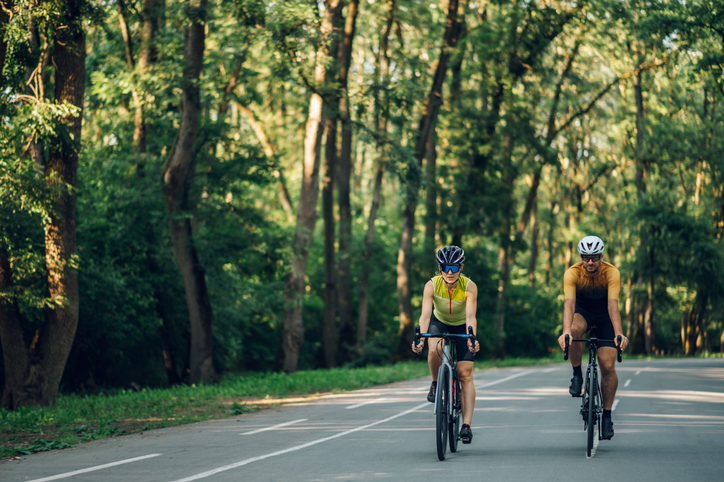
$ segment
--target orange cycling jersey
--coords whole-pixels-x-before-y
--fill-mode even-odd
[[[608,300],[612,299],[618,300],[620,288],[620,272],[616,267],[609,263],[601,261],[599,268],[595,273],[589,274],[580,262],[567,269],[564,276],[564,299],[576,299],[576,305],[585,310],[592,312],[607,312]]]

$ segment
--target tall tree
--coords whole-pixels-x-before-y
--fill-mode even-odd
[[[205,44],[206,0],[189,0],[187,6],[189,25],[185,28],[182,88],[182,114],[178,133],[163,169],[163,194],[170,220],[171,237],[184,284],[190,324],[189,383],[205,383],[214,380],[212,310],[205,278],[205,273],[196,244],[193,226],[194,203],[191,192],[196,171],[196,155],[199,149],[195,146],[201,114],[201,95],[199,81],[202,70]]]
[[[337,316],[337,281],[335,247],[336,243],[336,238],[334,208],[334,189],[337,176],[337,169],[338,157],[337,150],[339,99],[339,94],[336,89],[329,96],[325,104],[327,113],[324,124],[325,144],[325,167],[323,179],[322,198],[324,226],[325,293],[324,298],[323,338],[324,345],[325,363],[328,368],[337,365],[338,337],[336,320]],[[333,59],[337,58],[340,47],[339,35],[343,4],[341,1],[332,6],[332,21],[333,28],[329,41],[329,56]],[[330,85],[336,84],[339,80],[339,74],[336,68],[328,68],[326,72],[326,82]]]
[[[414,165],[410,166],[405,192],[404,208],[402,218],[402,233],[398,255],[397,274],[397,289],[399,314],[400,354],[409,352],[408,345],[413,333],[412,293],[411,288],[412,246],[415,224],[415,211],[417,206],[421,179],[420,172],[429,137],[432,133],[443,98],[442,89],[449,61],[459,36],[457,25],[458,0],[450,0],[448,4],[445,29],[439,57],[433,77],[432,84],[424,106],[414,146]]]
[[[48,296],[57,302],[55,306],[45,309],[43,321],[29,343],[24,335],[23,320],[17,304],[4,301],[0,305],[0,336],[2,340],[6,381],[0,406],[11,409],[32,405],[50,405],[54,403],[78,324],[79,300],[76,252],[76,187],[85,89],[85,33],[82,26],[84,4],[83,0],[75,0],[56,5],[58,17],[50,19],[49,26],[52,30],[54,48],[52,62],[55,69],[55,82],[54,99],[56,104],[74,106],[75,114],[60,120],[60,134],[51,139],[44,176],[51,198],[50,216],[45,225],[45,257]],[[5,247],[0,250],[0,289],[5,289],[13,284],[12,267]]]
[[[359,8],[359,0],[349,0],[345,20],[344,33],[338,55],[340,96],[341,145],[339,161],[339,184],[338,188],[340,225],[339,230],[339,248],[338,271],[339,293],[340,342],[343,347],[351,347],[355,346],[356,330],[353,322],[352,303],[351,247],[352,241],[352,212],[350,200],[350,185],[352,170],[352,143],[353,137],[348,86],[353,44],[356,30],[356,24]],[[348,362],[352,357],[352,353],[346,351],[343,356]]]
[[[314,92],[311,96],[304,143],[304,158],[302,184],[298,203],[297,222],[292,247],[291,268],[285,279],[282,347],[284,352],[283,371],[294,372],[298,369],[299,350],[304,338],[304,329],[302,313],[305,279],[309,252],[317,217],[316,208],[319,189],[319,164],[324,121],[323,100],[319,92]],[[320,28],[323,40],[317,51],[314,78],[315,85],[323,86],[326,79],[326,72],[331,53],[329,44],[334,25],[335,12],[339,5],[339,0],[327,0]]]
[[[373,190],[372,203],[370,208],[365,239],[363,258],[361,269],[358,308],[357,339],[357,349],[360,354],[366,342],[368,319],[369,285],[372,253],[375,234],[375,223],[380,205],[381,189],[384,172],[384,163],[381,158],[384,151],[382,139],[386,136],[387,130],[388,109],[387,102],[387,88],[381,88],[382,96],[378,93],[374,98],[375,129],[380,135],[377,142],[377,150],[380,155],[376,162],[377,164]],[[377,83],[386,86],[388,81],[390,61],[389,40],[394,21],[395,7],[395,0],[387,0],[385,29],[381,35],[375,71]]]

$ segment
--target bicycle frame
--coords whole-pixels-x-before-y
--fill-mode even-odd
[[[591,337],[588,339],[570,339],[567,334],[565,338],[564,360],[568,360],[568,352],[570,342],[584,342],[589,344],[589,359],[586,374],[580,412],[584,421],[584,431],[588,432],[587,449],[587,456],[590,457],[593,446],[593,433],[594,425],[598,426],[598,439],[602,441],[601,427],[601,423],[603,408],[602,396],[599,383],[598,375],[597,350],[601,342],[612,342],[616,345],[617,351],[617,359],[619,363],[622,361],[622,353],[620,347],[622,336],[618,335],[617,340],[601,340],[595,337]]]
[[[462,412],[462,394],[457,369],[456,344],[452,343],[453,338],[471,338],[475,344],[475,338],[469,326],[469,334],[431,333],[420,334],[420,327],[416,325],[415,344],[419,344],[420,338],[438,338],[443,340],[441,357],[442,361],[438,372],[437,383],[437,392],[433,412],[436,416],[437,424],[436,431],[444,433],[438,433],[438,458],[444,461],[446,441],[449,432],[450,439],[449,443],[451,452],[457,451],[457,442],[459,438],[459,422]],[[445,406],[439,406],[441,399]]]

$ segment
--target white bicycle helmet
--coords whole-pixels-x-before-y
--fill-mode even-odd
[[[595,236],[587,236],[582,238],[578,244],[578,252],[582,255],[594,255],[603,253],[604,249],[604,243],[599,237]]]

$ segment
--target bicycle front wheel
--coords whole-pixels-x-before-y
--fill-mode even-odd
[[[449,374],[444,365],[440,367],[437,381],[436,404],[436,431],[437,453],[440,461],[444,460],[446,455],[448,430],[449,378]]]
[[[594,390],[595,378],[595,374],[591,374],[587,381],[588,386],[587,389],[588,394],[587,421],[587,457],[590,457],[593,448],[594,442],[595,407],[595,398],[596,398]]]
[[[451,384],[452,392],[451,400],[452,412],[449,417],[449,446],[452,453],[456,452],[458,446],[461,414],[461,405],[462,395],[459,380],[457,376],[453,374],[453,383]]]

